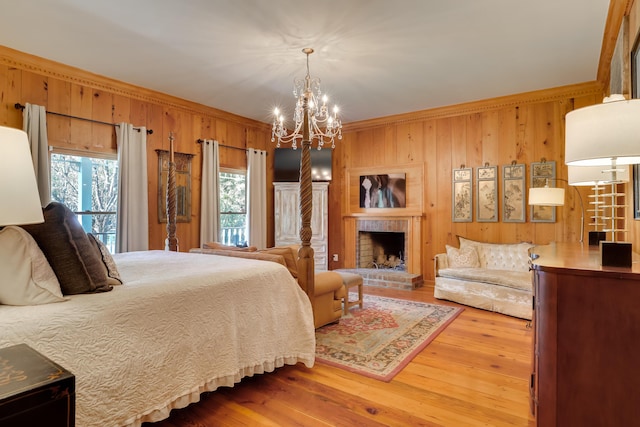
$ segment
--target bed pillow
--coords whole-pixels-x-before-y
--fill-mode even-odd
[[[25,225],[24,229],[31,234],[48,260],[60,283],[61,289],[64,295],[110,291],[112,287],[107,282],[107,276],[103,268],[102,262],[94,250],[88,236],[77,219],[75,214],[64,205],[57,202],[51,202],[43,211],[45,222],[41,224]]]
[[[208,249],[212,249],[231,250],[236,251],[253,252],[257,251],[257,247],[253,246],[241,247],[234,246],[221,244],[217,242],[208,242],[203,244],[203,248]]]
[[[6,226],[0,233],[0,304],[11,305],[37,305],[65,301],[61,291],[59,281],[43,253],[31,235],[21,228],[14,226]]]
[[[287,268],[292,276],[296,279],[298,278],[297,267],[297,255],[292,247],[286,246],[276,247],[259,250],[258,252],[279,255],[283,256]]]
[[[117,269],[117,266],[111,254],[105,244],[93,234],[87,233],[91,243],[97,255],[98,255],[102,262],[107,279],[107,283],[110,285],[119,285],[123,283],[120,275]]]
[[[480,268],[480,262],[476,248],[472,246],[465,246],[458,249],[448,245],[445,245],[447,254],[448,264],[450,268]]]

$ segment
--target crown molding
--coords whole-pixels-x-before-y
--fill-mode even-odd
[[[474,114],[494,110],[531,104],[563,100],[563,99],[594,95],[602,96],[602,86],[596,81],[583,83],[500,97],[424,110],[350,123],[343,125],[343,132],[358,131],[383,126],[403,124],[412,122]]]
[[[263,131],[269,131],[271,125],[221,110],[162,93],[116,80],[64,64],[19,51],[0,45],[0,64],[13,68],[30,72],[47,77],[53,78],[141,101],[181,110],[190,113],[204,115],[233,122]],[[15,100],[16,103],[22,100]]]

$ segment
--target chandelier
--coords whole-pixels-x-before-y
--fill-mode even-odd
[[[301,50],[306,56],[307,70],[306,77],[294,79],[293,95],[297,100],[293,118],[295,122],[294,128],[289,134],[284,124],[284,117],[277,108],[273,111],[275,116],[273,121],[271,142],[277,141],[277,148],[282,143],[286,144],[291,143],[293,149],[297,149],[298,141],[318,141],[318,151],[322,148],[325,143],[331,143],[331,148],[335,148],[335,138],[342,139],[342,124],[338,116],[338,109],[336,105],[330,112],[327,106],[328,97],[320,92],[320,78],[311,78],[309,72],[309,55],[315,51],[311,48],[305,48]]]

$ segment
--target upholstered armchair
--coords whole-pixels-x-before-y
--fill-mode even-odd
[[[311,297],[315,328],[340,320],[343,312],[342,301],[346,294],[342,278],[338,273],[330,271],[315,272],[314,279],[314,294],[312,299]],[[298,280],[297,246],[282,246],[255,251],[243,251],[205,248],[191,249],[190,252],[205,253],[263,260],[277,262],[285,266],[308,295],[307,291]]]

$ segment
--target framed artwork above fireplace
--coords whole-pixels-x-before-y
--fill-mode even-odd
[[[406,208],[406,174],[402,173],[393,173],[391,174],[365,175],[360,177],[360,208]]]

